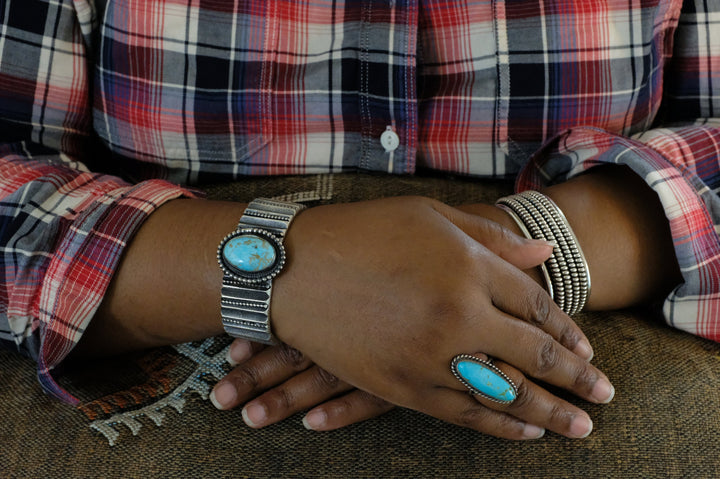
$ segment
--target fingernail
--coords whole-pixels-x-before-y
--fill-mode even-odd
[[[600,378],[594,385],[591,393],[592,397],[596,399],[599,403],[609,403],[613,399],[615,394],[615,390],[611,383],[604,378]]]
[[[250,403],[243,408],[241,413],[244,421],[248,426],[255,428],[262,427],[267,421],[267,413],[265,407],[260,404],[256,403]]]
[[[582,415],[576,415],[572,420],[570,426],[570,433],[572,437],[579,438],[585,438],[591,433],[593,428],[593,424],[589,417]]]
[[[545,246],[549,246],[553,248],[558,247],[557,243],[558,242],[539,239],[530,239],[529,241]]]
[[[545,429],[531,424],[525,424],[523,432],[523,439],[538,439],[544,436],[545,432]]]
[[[594,351],[589,342],[585,339],[581,339],[576,345],[575,350],[574,348],[574,353],[582,358],[586,359],[587,361],[591,361],[594,355]]]
[[[244,340],[235,340],[230,346],[226,354],[226,360],[230,365],[234,367],[250,358],[252,354],[252,350],[251,346],[249,342]]]
[[[325,412],[321,410],[312,410],[301,420],[305,428],[311,430],[317,430],[325,426],[327,416]]]
[[[224,410],[231,406],[236,399],[237,393],[234,387],[229,383],[226,382],[216,385],[210,394],[210,399],[212,403],[217,409]]]

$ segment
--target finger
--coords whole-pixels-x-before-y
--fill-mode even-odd
[[[317,366],[314,366],[290,378],[285,382],[274,387],[245,405],[242,411],[244,421],[251,427],[258,428],[278,422],[300,411],[317,405],[344,392],[351,390],[352,386],[340,380],[332,374]]]
[[[501,316],[505,316],[506,321],[496,321],[497,339],[481,348],[488,355],[511,364],[528,376],[539,379],[567,390],[591,402],[604,403],[611,401],[614,395],[614,388],[604,374],[590,363],[569,351],[547,333],[529,324],[498,312]]]
[[[593,358],[593,350],[587,338],[578,325],[554,303],[545,290],[521,272],[510,268],[498,268],[493,280],[488,286],[490,295],[494,305],[500,310],[546,332],[569,350],[588,361]],[[512,288],[508,289],[509,284]]]
[[[517,395],[511,404],[501,404],[479,395],[470,395],[474,400],[491,410],[503,413],[525,424],[524,429],[532,425],[544,430],[549,430],[570,438],[583,438],[590,434],[593,424],[586,412],[571,404],[555,396],[526,378],[520,371],[505,363],[498,361],[493,364],[505,373],[513,382]],[[454,388],[470,393],[461,382],[456,380]],[[478,352],[475,356],[481,359],[487,359],[486,355]],[[515,424],[511,430],[513,434],[518,435]],[[523,429],[522,435],[529,435],[528,430]]]
[[[439,204],[440,212],[467,234],[495,254],[521,270],[531,269],[544,263],[552,254],[554,243],[541,240],[529,239],[518,235],[509,229],[496,222],[483,217],[460,211],[443,204]]]
[[[422,412],[451,423],[487,434],[501,438],[519,440],[537,439],[543,436],[545,432],[543,428],[533,425],[507,413],[495,410],[476,401],[469,393],[445,388],[435,388],[431,393],[426,395],[425,407],[421,408]]]
[[[588,360],[592,359],[593,352],[589,342],[578,326],[554,304],[546,292],[519,269],[528,269],[544,262],[552,252],[552,247],[546,243],[541,247],[542,253],[538,255],[537,242],[525,240],[499,224],[469,213],[459,211],[439,203],[436,207],[452,221],[489,250],[507,262],[499,266],[491,284],[494,303],[501,309],[511,314],[534,324],[547,332],[575,353]],[[524,263],[513,255],[516,250],[521,251],[520,255],[525,255],[528,250],[533,261]],[[523,245],[523,240],[526,244],[536,245],[529,249]],[[518,299],[522,300],[521,308],[517,309]],[[509,286],[515,290],[512,294],[508,294]],[[507,263],[512,264],[516,268],[507,268]]]
[[[223,379],[216,384],[210,395],[211,402],[219,409],[231,409],[248,400],[257,396],[267,389],[283,382],[293,375],[310,367],[312,362],[297,350],[286,345],[264,349],[248,360],[228,373]]]
[[[503,371],[513,382],[517,391],[516,399],[512,403],[505,405],[493,402],[478,395],[474,396],[476,400],[487,407],[507,413],[519,419],[570,438],[585,438],[592,432],[593,424],[586,412],[571,404],[555,396],[546,390],[529,380],[519,371],[508,364],[497,360],[494,365]]]
[[[361,390],[355,390],[350,393],[322,404],[309,411],[303,419],[304,426],[308,429],[319,431],[326,431],[338,429],[356,423],[379,416],[393,409],[394,405],[376,396]]]
[[[234,367],[246,361],[256,353],[266,348],[262,343],[251,342],[237,337],[229,346],[226,356],[226,361],[233,367]]]

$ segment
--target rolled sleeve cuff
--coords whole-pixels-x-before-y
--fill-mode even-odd
[[[77,404],[78,400],[65,390],[56,382],[51,373],[66,357],[79,341],[101,303],[122,255],[123,250],[148,216],[165,202],[181,197],[195,197],[196,193],[160,180],[151,180],[132,186],[120,187],[99,197],[78,216],[62,239],[48,268],[41,292],[39,309],[40,343],[37,366],[39,381],[47,393],[69,403]]]
[[[720,242],[716,228],[720,221],[720,200],[709,185],[718,180],[718,152],[720,135],[717,127],[693,125],[686,127],[653,130],[631,138],[621,137],[596,128],[582,127],[566,131],[547,142],[534,156],[518,177],[516,187],[519,191],[538,188],[567,180],[582,173],[595,166],[606,164],[626,164],[657,193],[669,222],[678,263],[685,282],[676,287],[665,300],[663,310],[666,321],[673,327],[717,341],[720,337]]]

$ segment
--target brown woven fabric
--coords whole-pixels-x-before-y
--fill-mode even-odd
[[[396,477],[429,478],[473,477],[584,478],[632,477],[653,478],[686,477],[717,478],[720,462],[718,407],[720,403],[720,345],[669,329],[658,316],[643,311],[580,315],[577,319],[597,351],[594,363],[609,375],[618,392],[612,405],[595,406],[564,395],[588,411],[595,423],[595,432],[586,440],[571,440],[549,433],[541,440],[521,443],[496,439],[435,420],[412,411],[398,410],[380,418],[327,434],[304,430],[298,415],[282,423],[256,432],[243,424],[239,411],[218,412],[198,394],[186,395],[182,415],[167,407],[160,427],[147,418],[138,419],[142,427],[135,437],[126,426],[117,425],[119,435],[113,447],[102,434],[89,427],[92,419],[139,407],[167,394],[193,371],[192,362],[170,348],[72,370],[63,377],[63,382],[83,399],[83,409],[75,409],[45,397],[36,383],[33,361],[0,351],[0,443],[3,449],[0,477],[292,477],[373,478]],[[341,201],[399,194],[424,194],[454,203],[489,200],[510,190],[510,185],[423,178],[390,178],[354,175],[345,177],[317,177],[256,180],[209,188],[212,198],[247,200],[260,195],[275,196],[289,191],[304,192],[306,198],[322,202]],[[213,381],[199,373],[198,381]]]

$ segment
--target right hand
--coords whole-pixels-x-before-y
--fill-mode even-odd
[[[503,258],[527,255],[529,243],[491,221],[465,213],[430,199],[410,197],[314,208],[301,213],[290,228],[286,239],[289,261],[284,272],[275,281],[272,308],[273,326],[278,337],[342,380],[397,405],[413,408],[447,421],[501,437],[519,439],[537,437],[545,428],[570,437],[584,437],[593,427],[587,414],[527,379],[526,375],[568,390],[592,402],[609,402],[614,392],[605,375],[587,362],[591,353],[586,339],[576,324],[557,307],[541,287]],[[460,353],[488,355],[497,359],[496,364],[518,385],[518,399],[506,407],[473,396],[450,374],[450,359]],[[539,255],[549,255],[549,246],[535,245]],[[530,253],[527,266],[538,264]]]

